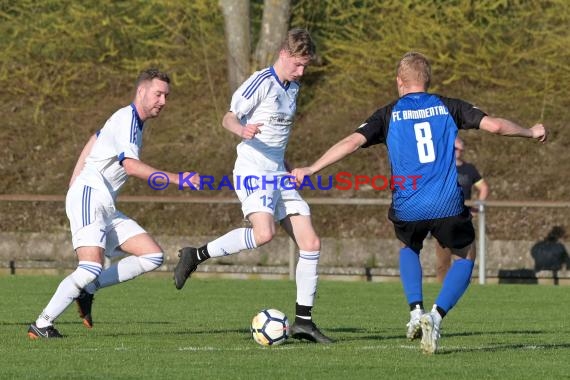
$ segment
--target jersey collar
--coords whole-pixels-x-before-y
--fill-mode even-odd
[[[408,97],[408,96],[417,98],[418,97],[423,95],[427,95],[429,93],[425,92],[409,92],[401,97],[401,98]]]
[[[278,76],[275,71],[273,66],[272,65],[269,69],[271,73],[279,85],[286,91],[290,86],[290,82],[284,82],[286,83],[281,82]]]
[[[131,103],[130,105],[136,118],[137,124],[137,126],[141,132],[144,126],[144,122],[141,119],[135,106],[134,103]]]

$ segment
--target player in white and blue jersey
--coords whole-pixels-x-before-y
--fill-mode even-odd
[[[322,343],[331,343],[331,339],[322,334],[311,319],[317,285],[317,266],[320,255],[320,241],[312,225],[309,207],[296,190],[294,184],[282,180],[288,175],[285,153],[296,111],[296,102],[300,86],[298,81],[315,54],[315,47],[308,32],[302,29],[291,29],[281,48],[274,66],[256,72],[239,87],[233,95],[229,112],[224,117],[222,123],[225,128],[243,139],[237,147],[237,159],[234,166],[234,187],[242,205],[243,214],[251,222],[252,228],[237,228],[199,248],[187,247],[180,250],[180,260],[174,271],[175,287],[180,290],[200,263],[211,257],[219,257],[258,247],[271,241],[275,234],[275,221],[279,222],[299,246],[299,257],[296,270],[297,293],[296,302],[296,319],[290,330],[292,337]]]
[[[85,326],[89,328],[93,326],[91,311],[94,292],[101,288],[127,281],[159,267],[163,262],[164,255],[162,249],[148,233],[134,221],[117,210],[115,205],[118,192],[130,175],[146,180],[158,170],[140,161],[139,155],[143,138],[144,122],[159,115],[167,101],[170,80],[168,75],[155,69],[142,71],[137,80],[135,97],[131,104],[116,111],[97,134],[92,136],[83,149],[74,169],[66,199],[66,212],[70,222],[73,246],[78,258],[78,268],[61,282],[51,299],[34,323],[29,326],[28,335],[31,339],[63,337],[53,325],[54,321],[75,299],[79,307],[79,312]],[[110,255],[118,251],[129,255],[112,266],[102,271],[104,255]],[[168,172],[162,172],[173,183],[179,184],[179,175]],[[199,175],[190,176],[190,182],[195,186],[199,186]],[[182,178],[188,178],[189,172]]]
[[[396,77],[399,95],[399,99],[377,110],[353,133],[333,146],[310,167],[295,169],[291,172],[301,184],[304,177],[313,174],[338,161],[357,150],[381,143],[386,145],[393,175],[417,177],[416,187],[395,184],[389,216],[394,225],[396,236],[405,245],[400,251],[400,276],[410,309],[410,321],[407,325],[407,338],[412,339],[422,336],[421,346],[423,351],[430,354],[437,351],[442,319],[459,300],[469,286],[475,259],[475,250],[470,248],[474,241],[474,230],[469,209],[464,206],[462,191],[457,180],[457,171],[455,165],[454,142],[459,129],[482,129],[494,134],[532,138],[542,142],[546,141],[547,131],[541,123],[527,129],[508,120],[491,117],[465,101],[428,93],[431,76],[431,68],[427,58],[418,53],[411,52],[404,55],[399,64]],[[457,258],[453,263],[444,280],[442,288],[431,311],[425,314],[423,306],[422,273],[419,256],[428,232],[432,234],[443,247],[448,247]]]

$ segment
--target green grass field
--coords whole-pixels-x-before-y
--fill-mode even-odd
[[[159,276],[142,278],[100,291],[94,303],[94,329],[84,329],[73,304],[55,324],[66,339],[31,341],[27,338],[27,328],[48,301],[61,278],[54,276],[0,276],[0,318],[0,379],[72,379],[262,379],[396,379],[424,378],[517,379],[561,379],[570,377],[570,288],[544,285],[473,285],[458,306],[444,320],[440,354],[429,356],[421,354],[418,343],[405,340],[405,325],[408,320],[408,312],[399,283],[374,283],[321,281],[314,317],[323,331],[338,341],[326,346],[290,340],[278,347],[264,348],[254,343],[249,334],[249,321],[260,308],[276,307],[292,318],[294,314],[295,285],[290,281],[206,279],[192,279],[182,291],[176,291],[169,278]],[[425,286],[426,306],[431,305],[439,286],[431,284]]]

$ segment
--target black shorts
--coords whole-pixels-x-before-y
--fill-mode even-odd
[[[392,208],[390,208],[389,215],[389,219],[393,222],[396,236],[401,241],[417,253],[423,248],[423,242],[429,232],[433,235],[444,248],[460,249],[466,247],[474,241],[475,233],[472,221],[472,217],[468,207],[465,207],[461,214],[450,217],[436,219],[415,221],[402,221],[396,218]]]

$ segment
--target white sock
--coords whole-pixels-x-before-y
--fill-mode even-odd
[[[90,293],[93,294],[96,290],[130,280],[142,274],[155,270],[162,265],[164,258],[163,253],[153,253],[139,256],[132,255],[122,259],[116,264],[103,271],[97,280],[87,286],[85,290]]]
[[[441,316],[437,310],[437,306],[438,305],[434,304],[431,311],[432,316],[435,324],[439,325],[440,323],[441,325],[442,318]]]
[[[242,250],[249,249],[253,249],[257,247],[254,237],[252,228],[239,228],[231,231],[209,243],[208,242],[207,249],[210,257],[217,257],[229,255],[240,252]]]
[[[410,312],[411,320],[419,320],[420,318],[425,312],[424,310],[420,308],[420,305],[416,305],[416,307],[411,311]]]
[[[300,250],[300,254],[296,269],[296,275],[297,297],[296,301],[298,305],[313,306],[317,288],[317,281],[318,277],[317,272],[317,268],[320,252],[316,251],[312,252]]]
[[[75,271],[62,280],[48,304],[36,320],[36,324],[40,329],[53,324],[55,319],[64,312],[67,307],[79,296],[80,292],[85,286],[93,281],[100,275],[102,268],[101,264],[94,262],[84,261],[80,261]]]

